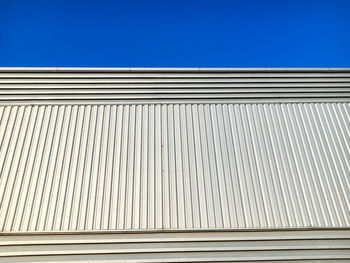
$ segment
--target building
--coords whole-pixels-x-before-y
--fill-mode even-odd
[[[150,68],[1,68],[0,76],[0,262],[200,262],[204,261],[231,262],[350,262],[350,69],[218,69],[186,68],[182,69]]]

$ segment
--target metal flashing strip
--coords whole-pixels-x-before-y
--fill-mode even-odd
[[[0,67],[0,72],[350,72],[350,68],[175,68],[160,68],[124,67],[40,67]]]
[[[39,68],[0,68],[0,102],[13,101],[46,101],[67,100],[78,103],[90,100],[136,100],[140,101],[149,100],[188,100],[192,99],[237,100],[256,99],[265,100],[289,98],[293,99],[336,98],[350,98],[350,69],[297,69],[245,69],[215,68],[211,69],[181,68]]]
[[[96,99],[76,101],[68,100],[37,100],[15,101],[0,101],[0,106],[39,106],[62,105],[148,105],[152,104],[157,105],[180,104],[233,104],[270,104],[293,103],[350,103],[350,98],[344,97],[342,98],[275,98],[271,99],[265,98],[257,99],[259,98],[243,99],[195,99],[197,98],[189,99],[156,99],[134,100],[127,99],[123,100],[117,100],[113,99],[105,100],[96,100]]]
[[[170,233],[118,234],[71,235],[44,235],[22,236],[0,236],[0,259],[2,263],[13,262],[107,262],[113,261],[134,262],[196,262],[200,261],[223,262],[261,262],[282,260],[283,262],[306,261],[324,262],[350,260],[350,231],[332,231],[247,232],[243,233],[232,232]]]
[[[280,232],[286,233],[290,232],[301,233],[303,232],[308,233],[317,233],[321,235],[329,235],[326,233],[335,231],[339,234],[338,238],[342,238],[341,237],[342,230],[345,234],[350,231],[350,227],[285,227],[281,228],[227,228],[195,229],[152,229],[142,230],[138,229],[130,230],[84,230],[62,231],[1,231],[0,236],[53,236],[51,235],[58,236],[65,235],[69,236],[76,235],[110,235],[117,234],[115,235],[144,234],[165,234],[178,233],[176,234],[207,233],[208,235],[211,233],[243,233],[260,233],[267,232],[272,233],[276,232],[278,236]]]

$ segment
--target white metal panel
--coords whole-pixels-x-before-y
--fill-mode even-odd
[[[116,104],[94,105],[44,105],[0,106],[0,231],[49,231],[116,230],[271,228],[296,227],[350,227],[350,103],[294,103],[198,104],[180,104],[120,105]]]
[[[300,98],[309,99],[335,98],[350,99],[350,69],[179,69],[149,69],[145,68],[133,69],[128,68],[116,69],[99,69],[93,68],[61,69],[57,68],[45,69],[36,68],[30,69],[12,69],[0,68],[0,103],[20,102],[49,102],[66,100],[72,103],[79,103],[83,100],[100,100],[104,101],[113,100],[123,101],[128,100],[165,100],[224,99],[235,99],[239,100],[250,99],[260,100],[273,99]]]
[[[108,262],[112,261],[135,262],[196,262],[200,261],[231,262],[262,262],[271,261],[275,262],[279,260],[285,262],[345,262],[350,260],[350,231],[332,231],[289,231],[259,232],[216,232],[162,233],[129,233],[121,234],[111,233],[99,234],[95,233],[71,235],[67,234],[55,235],[51,234],[29,235],[7,235],[0,237],[0,262]]]

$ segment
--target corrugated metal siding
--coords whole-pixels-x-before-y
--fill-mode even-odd
[[[0,106],[0,231],[44,231],[170,229],[255,228],[298,227],[350,227],[350,103],[194,104],[123,105],[88,105]]]
[[[40,235],[0,236],[0,259],[1,263],[12,262],[114,262],[118,261],[129,262],[218,262],[311,262],[350,262],[350,231],[294,231],[278,232],[236,232],[170,233],[135,234],[103,234],[81,235]]]
[[[0,69],[0,102],[18,101],[59,101],[66,100],[78,102],[82,100],[124,100],[197,99],[251,99],[320,98],[350,98],[350,69],[291,69],[287,70],[239,69],[100,69],[41,69],[33,70]]]

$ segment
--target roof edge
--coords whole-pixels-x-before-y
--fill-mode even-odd
[[[133,67],[0,67],[0,72],[66,72],[350,72],[350,68],[175,68],[171,68]]]

